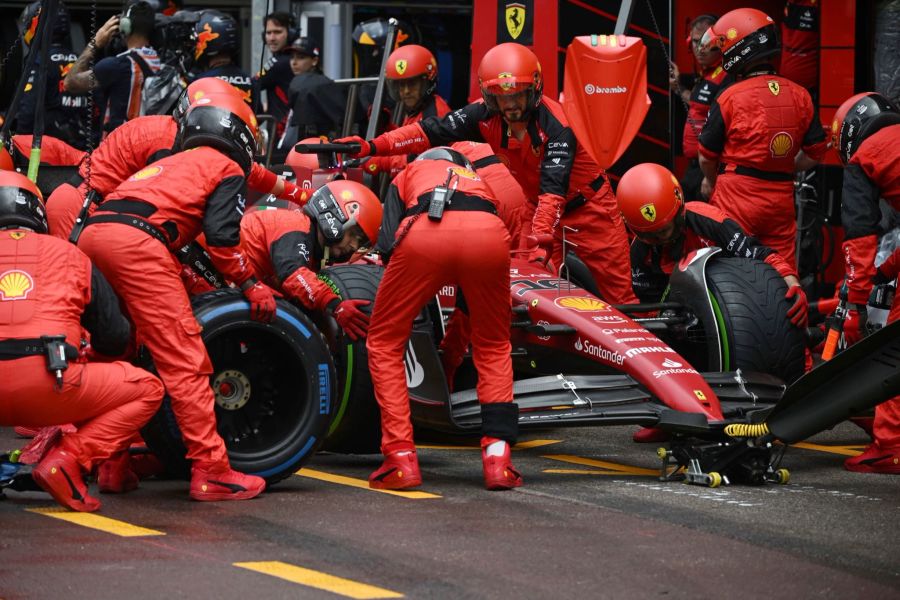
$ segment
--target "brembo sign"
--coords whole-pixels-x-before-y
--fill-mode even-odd
[[[617,85],[611,86],[604,86],[587,83],[584,88],[585,95],[606,94],[624,94],[628,91],[626,86]]]

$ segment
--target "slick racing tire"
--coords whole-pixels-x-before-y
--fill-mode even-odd
[[[269,484],[282,480],[298,470],[321,446],[335,410],[335,373],[329,347],[321,334],[305,314],[287,301],[279,299],[276,318],[271,324],[250,320],[248,304],[239,291],[228,288],[201,295],[192,300],[195,316],[203,329],[202,337],[213,366],[211,381],[216,400],[215,410],[218,430],[225,442],[232,467],[236,470],[264,477]],[[168,397],[161,408],[142,431],[145,442],[174,476],[189,476],[190,465],[184,456],[186,452]]]
[[[325,449],[333,452],[366,454],[379,452],[381,439],[380,412],[375,398],[368,365],[368,355],[364,339],[354,342],[342,334],[333,319],[328,318],[329,323],[323,323],[322,327],[331,342],[334,361],[339,383],[335,418],[328,432]],[[359,308],[365,313],[371,316],[376,292],[384,271],[383,267],[376,265],[361,264],[334,266],[323,270],[319,275],[342,299],[354,299],[369,300],[370,304]]]
[[[805,341],[803,332],[791,324],[787,314],[790,304],[784,297],[788,288],[782,277],[769,265],[761,261],[735,257],[716,257],[707,264],[706,275],[714,311],[721,334],[723,371],[742,370],[767,373],[778,377],[788,384],[803,375],[805,360]]]

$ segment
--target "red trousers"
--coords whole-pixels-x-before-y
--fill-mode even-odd
[[[84,201],[85,186],[81,186],[77,189],[68,183],[63,183],[54,190],[47,199],[46,206],[47,219],[49,228],[49,234],[67,241]]]
[[[882,447],[893,448],[900,447],[900,395],[890,399],[876,407],[873,431],[874,438]],[[900,294],[895,299],[888,317],[888,324],[900,319]]]
[[[64,374],[62,391],[55,390],[55,377],[47,371],[45,357],[35,356],[0,362],[0,378],[3,382],[3,392],[0,396],[0,425],[17,425],[36,427],[73,423],[77,425],[77,432],[66,435],[62,444],[86,470],[90,470],[93,465],[126,448],[139,429],[150,419],[159,407],[164,391],[162,383],[150,373],[125,362],[99,363],[71,363]]]
[[[604,300],[614,304],[637,304],[638,300],[632,289],[630,258],[630,247],[623,219],[617,207],[615,198],[608,186],[604,186],[584,205],[562,215],[557,230],[551,260],[557,271],[563,263],[562,235],[563,230],[567,241],[575,245],[567,247],[576,253],[589,269]],[[528,224],[524,228],[528,230],[526,236],[531,234],[530,223],[536,207],[532,204],[528,204],[530,211],[525,217]]]
[[[404,355],[414,320],[421,309],[444,285],[456,284],[463,289],[469,307],[472,330],[473,361],[478,372],[477,395],[481,403],[512,402],[512,376],[510,337],[511,314],[509,288],[510,238],[501,220],[490,212],[448,211],[437,224],[421,214],[394,251],[377,293],[367,340],[370,370],[375,392],[381,411],[383,453],[414,449]]]
[[[730,216],[748,233],[757,238],[760,242],[776,251],[792,268],[796,269],[796,236],[797,230],[793,188],[793,181],[769,181],[753,177],[726,172],[717,177],[710,203],[726,212]]]
[[[201,337],[201,328],[194,317],[189,300],[180,276],[181,267],[166,247],[148,234],[128,225],[115,223],[103,223],[87,226],[82,234],[78,245],[104,274],[124,304],[136,329],[137,343],[145,345],[151,353],[156,368],[168,392],[173,410],[187,448],[187,459],[228,466],[227,454],[224,442],[217,432],[214,405],[215,401],[209,378],[212,372],[212,366]]]

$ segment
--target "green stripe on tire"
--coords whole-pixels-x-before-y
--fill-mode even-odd
[[[712,293],[708,292],[712,308],[717,322],[722,352],[722,371],[731,371],[730,354],[730,350],[728,340],[728,335],[724,318],[718,303]]]

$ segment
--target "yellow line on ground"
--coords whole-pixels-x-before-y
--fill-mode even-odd
[[[25,509],[29,512],[43,515],[75,524],[124,537],[158,536],[167,534],[160,531],[141,527],[132,524],[91,513],[73,512],[61,507]]]
[[[409,499],[424,499],[441,498],[441,495],[418,491],[386,490],[378,490],[370,488],[367,480],[359,479],[320,471],[306,468],[303,468],[296,472],[297,475],[328,482],[367,490],[392,495],[398,496]]]
[[[863,446],[855,445],[842,446],[838,445],[822,445],[805,442],[800,442],[791,445],[800,448],[814,450],[824,452],[846,456],[856,456],[860,454]]]
[[[512,447],[512,450],[524,450],[559,443],[563,440],[546,440],[540,439],[538,440],[531,440],[518,443]],[[466,445],[442,445],[416,444],[417,449],[453,450],[481,450],[480,446]]]
[[[366,584],[278,561],[263,561],[261,562],[252,562],[234,563],[235,566],[275,577],[295,583],[323,590],[347,597],[357,599],[403,598],[403,594]]]
[[[621,476],[626,474],[621,471],[603,470],[570,469],[544,469],[543,473],[560,474],[591,475],[614,475]]]
[[[658,475],[658,471],[644,468],[592,459],[569,455],[545,455],[541,457],[551,460],[594,467],[616,471],[620,473],[624,473],[636,475]]]

